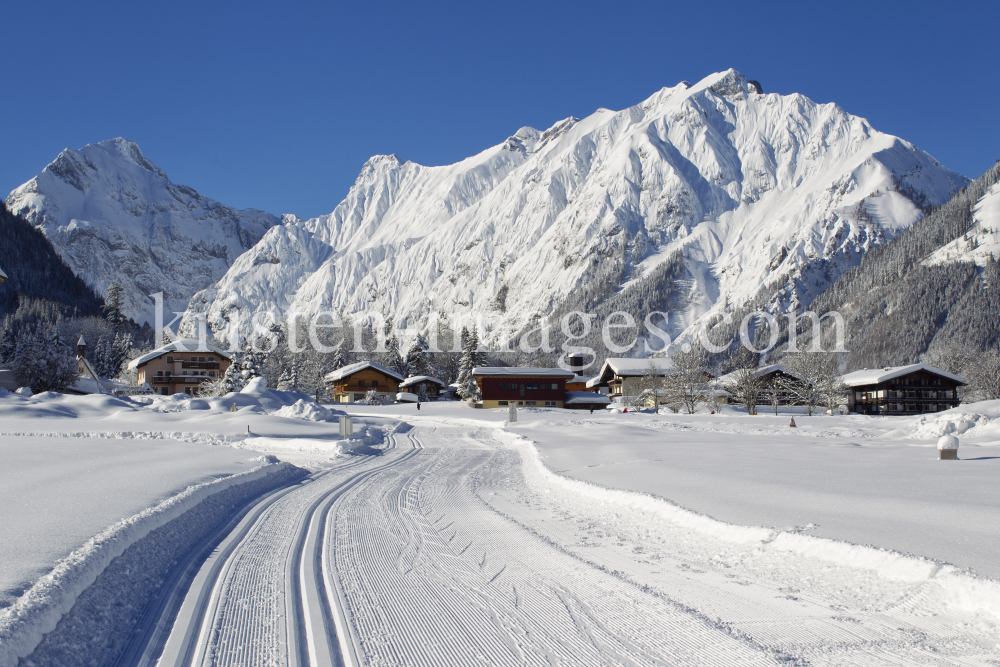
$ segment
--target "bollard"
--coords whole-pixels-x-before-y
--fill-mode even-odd
[[[353,420],[352,416],[343,415],[339,417],[339,428],[340,436],[345,438],[353,436]]]
[[[508,409],[508,422],[517,422],[517,408],[515,402],[510,402]]]
[[[958,438],[952,435],[944,435],[938,441],[939,460],[958,460],[957,454],[959,446],[959,442]]]

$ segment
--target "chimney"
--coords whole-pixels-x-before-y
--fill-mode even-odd
[[[77,354],[78,358],[84,358],[86,349],[86,342],[84,337],[82,333],[77,343]]]
[[[579,353],[568,354],[568,363],[571,370],[579,375],[584,366],[584,355]]]

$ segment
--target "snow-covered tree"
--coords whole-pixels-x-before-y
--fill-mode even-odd
[[[835,365],[831,368],[827,353],[805,351],[785,356],[782,362],[788,373],[777,381],[790,403],[806,406],[807,416],[811,416],[818,405],[822,404],[824,397],[824,385],[833,390],[837,386],[829,376],[831,372],[839,379]]]
[[[694,414],[702,404],[708,401],[707,370],[707,361],[703,352],[700,348],[694,348],[686,352],[682,351],[675,353],[671,358],[673,368],[671,374],[665,378],[667,387],[668,403],[676,402],[683,406],[688,414]]]
[[[329,366],[329,371],[337,370],[347,365],[347,358],[342,341],[335,346],[335,348],[331,354]]]
[[[371,389],[367,391],[367,392],[362,402],[369,405],[383,405],[384,403],[383,397],[378,393],[376,389]]]
[[[425,383],[421,383],[418,390],[417,397],[419,402],[428,402],[430,399],[427,393]]]
[[[476,327],[470,329],[463,327],[462,334],[463,351],[460,366],[458,385],[458,393],[464,400],[477,402],[481,400],[481,391],[473,375],[473,370],[477,367],[484,366],[487,362],[485,354],[479,348],[479,342]]]
[[[1000,399],[1000,353],[996,350],[988,350],[976,356],[976,358],[970,361],[967,368],[968,379],[970,383],[970,389],[978,400],[993,400]]]
[[[4,320],[4,324],[2,330],[0,330],[0,363],[5,363],[12,359],[16,351],[17,343],[13,325],[11,321],[12,318],[8,316]]]
[[[433,374],[430,361],[429,343],[423,333],[419,333],[406,354],[404,361],[408,375],[418,376],[425,375],[429,376]]]
[[[401,356],[399,342],[395,332],[389,336],[386,345],[386,351],[382,357],[383,364],[387,367],[399,373],[405,377],[409,373],[406,364]]]
[[[126,321],[123,310],[124,308],[124,290],[118,283],[112,282],[108,287],[104,301],[105,301],[104,310],[106,319],[115,329],[119,329]]]
[[[276,384],[276,389],[283,391],[289,391],[291,386],[291,373],[287,367],[281,374]]]
[[[13,371],[20,386],[30,387],[34,392],[51,391],[61,391],[75,383],[79,376],[77,362],[73,349],[66,345],[59,332],[58,327],[52,326],[44,329],[39,328],[33,334],[24,336],[18,346],[14,356]]]

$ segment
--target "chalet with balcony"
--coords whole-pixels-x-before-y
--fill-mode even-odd
[[[404,380],[402,375],[388,368],[370,361],[365,361],[340,368],[324,376],[324,382],[331,397],[335,402],[346,403],[362,401],[370,390],[375,390],[378,395],[389,401],[394,401],[400,385]]]
[[[223,376],[232,362],[232,355],[228,352],[195,339],[179,339],[138,358],[129,363],[128,368],[136,371],[138,386],[148,384],[156,394],[167,395],[178,393],[197,395],[200,382]]]
[[[959,406],[958,387],[969,384],[966,379],[926,364],[913,364],[906,366],[859,370],[842,376],[842,380],[849,390],[849,409],[853,412],[872,415],[912,415],[942,411]]]
[[[566,382],[576,376],[574,372],[556,368],[514,367],[478,367],[473,370],[473,377],[480,389],[482,398],[482,407],[487,408],[506,407],[513,403],[520,407],[564,407],[566,396]]]
[[[668,358],[607,358],[604,363],[598,375],[586,382],[586,390],[597,391],[605,390],[612,400],[630,396],[638,396],[641,392],[642,377],[653,366],[658,377],[666,377],[673,373],[673,366]]]
[[[778,388],[779,405],[792,405],[796,400],[789,390],[791,384],[800,382],[798,378],[781,365],[773,364],[757,368],[753,376],[760,382],[761,395],[760,400],[764,403],[770,403],[772,389]],[[738,370],[716,378],[711,389],[724,397],[726,403],[730,402],[730,394],[726,390],[726,386],[738,381],[740,374]]]
[[[399,391],[410,393],[419,397],[422,388],[429,401],[430,400],[436,401],[447,386],[445,382],[437,378],[422,375],[420,376],[409,376],[399,384]]]

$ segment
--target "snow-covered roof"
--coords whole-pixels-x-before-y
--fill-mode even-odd
[[[926,364],[919,363],[905,366],[887,367],[876,369],[865,369],[846,374],[841,378],[845,385],[852,387],[879,383],[922,370],[948,378],[962,384],[969,384],[965,378]]]
[[[79,346],[83,345],[83,346],[87,345],[83,334],[82,332],[78,340],[77,345]]]
[[[473,376],[492,376],[541,377],[568,378],[575,377],[575,373],[558,368],[522,367],[478,367],[473,369]]]
[[[99,383],[92,378],[80,376],[73,385],[67,388],[67,391],[71,393],[88,394],[111,394],[114,390],[114,383],[109,380],[103,380]]]
[[[610,398],[605,395],[592,392],[580,391],[566,392],[566,397],[563,405],[586,404],[610,404]]]
[[[759,367],[755,372],[755,377],[762,377],[777,372],[781,372],[788,376],[795,377],[795,375],[789,372],[786,368],[779,364],[772,364],[767,366]],[[717,378],[717,383],[722,384],[735,380],[739,371],[733,371]]]
[[[651,363],[661,375],[669,375],[673,370],[673,364],[669,358],[607,358],[602,366],[598,376],[587,382],[587,387],[592,387],[604,384],[614,376],[621,377],[631,377],[642,376],[647,370]]]
[[[406,387],[426,381],[433,382],[443,387],[447,385],[441,379],[429,376],[421,375],[419,376],[409,376],[399,384],[400,389]]]
[[[165,345],[131,361],[128,365],[128,369],[134,369],[152,360],[168,353],[211,352],[219,355],[227,359],[232,359],[232,354],[222,349],[207,343],[202,343],[199,339],[187,338],[182,338]]]
[[[324,379],[327,382],[334,382],[369,368],[401,381],[404,379],[402,375],[382,365],[369,361],[363,361],[340,368],[327,374]]]
[[[586,383],[596,378],[594,376],[575,374],[573,378],[570,379],[566,382],[575,383]]]

